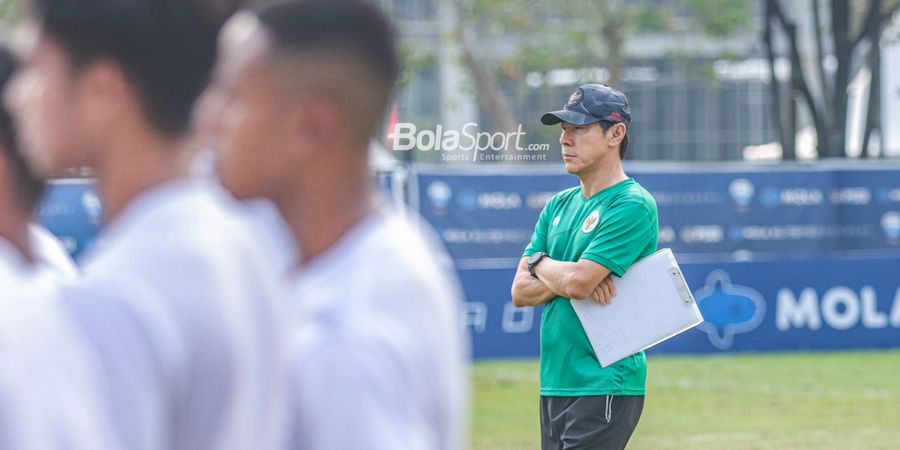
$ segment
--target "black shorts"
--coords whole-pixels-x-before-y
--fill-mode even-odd
[[[561,396],[541,396],[540,405],[541,445],[542,450],[573,450],[578,449],[617,450],[625,448],[640,419],[644,402],[644,396],[623,396],[602,395],[569,397]]]

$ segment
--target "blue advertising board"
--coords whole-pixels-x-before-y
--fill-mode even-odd
[[[69,179],[50,182],[37,213],[37,221],[59,238],[73,257],[77,258],[93,241],[98,232],[102,213],[101,203],[97,194],[95,181],[87,179]]]
[[[864,257],[790,258],[769,261],[681,263],[681,268],[705,319],[701,325],[651,349],[649,353],[702,353],[732,351],[775,351],[828,349],[879,348],[900,346],[900,277],[900,255],[869,256]],[[534,357],[539,353],[540,308],[516,308],[511,301],[509,291],[515,268],[458,270],[467,298],[464,319],[473,337],[475,357]]]
[[[625,170],[651,192],[658,203],[660,222],[659,246],[673,248],[707,320],[701,326],[654,348],[653,352],[681,352],[861,348],[900,346],[900,302],[894,300],[898,284],[892,276],[900,267],[900,167],[895,164],[854,164],[844,162],[809,165],[756,166],[743,164],[684,166],[630,165]],[[451,170],[443,167],[414,170],[411,182],[412,204],[435,227],[455,261],[468,299],[464,318],[473,335],[475,357],[507,357],[536,356],[538,351],[540,308],[517,309],[510,302],[509,289],[517,262],[530,238],[540,210],[556,192],[577,185],[578,179],[555,168],[514,170],[505,168]]]
[[[870,164],[757,166],[733,164],[686,167],[631,165],[625,169],[654,196],[658,204],[660,223],[660,245],[670,247],[677,253],[700,253],[729,258],[734,255],[745,258],[748,253],[788,252],[810,254],[835,251],[894,248],[900,246],[900,165]],[[441,169],[419,169],[415,176],[413,204],[436,227],[452,257],[458,260],[507,258],[519,256],[529,240],[538,215],[546,202],[555,193],[578,184],[577,178],[562,172],[561,168],[523,171],[489,169],[450,172]]]
[[[542,172],[528,172],[479,174],[471,172],[455,173],[439,170],[435,172],[413,172],[413,195],[412,206],[437,229],[451,257],[456,260],[508,258],[520,256],[532,234],[537,217],[548,200],[559,191],[577,185],[577,179],[572,176]]]
[[[698,328],[659,346],[656,350],[682,352],[877,348],[900,346],[900,279],[896,275],[900,269],[900,256],[893,254],[816,258],[781,258],[769,261],[687,264],[682,267],[687,281],[691,287],[705,320]]]

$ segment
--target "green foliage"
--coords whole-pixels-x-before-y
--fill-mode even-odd
[[[568,0],[564,1],[548,0],[448,0],[457,11],[460,22],[451,24],[454,28],[458,25],[465,37],[465,55],[472,58],[461,58],[459,64],[473,74],[471,89],[479,94],[475,96],[495,124],[515,115],[516,106],[510,104],[510,99],[521,106],[533,90],[524,80],[530,74],[545,74],[554,69],[585,69],[606,67],[611,78],[603,81],[616,86],[622,73],[617,71],[626,65],[625,43],[635,34],[684,34],[709,33],[719,36],[738,32],[751,22],[751,0]],[[417,72],[434,68],[435,62],[434,48],[420,48],[423,43],[413,40],[404,45],[402,52],[405,69],[399,86],[408,86]],[[689,49],[680,49],[682,63],[691,76],[710,78],[713,70],[709,67],[688,67],[692,58]],[[595,79],[595,74],[580,77]],[[547,140],[555,143],[557,135]]]
[[[718,78],[715,72],[714,68],[712,64],[708,62],[703,63],[698,65],[698,69],[701,77],[710,82],[714,83],[718,81]]]
[[[19,3],[14,0],[0,0],[0,26],[8,26],[13,23],[18,19],[19,9]]]
[[[709,35],[718,37],[731,35],[748,27],[752,22],[752,14],[753,0],[685,0],[694,22],[702,31]]]
[[[668,6],[647,5],[635,7],[632,18],[629,22],[629,31],[633,33],[660,33],[672,31],[671,19],[674,15],[674,7]]]
[[[737,61],[743,59],[743,57],[740,53],[733,51],[727,50],[719,53],[718,58],[719,59],[733,61]]]
[[[415,42],[411,42],[407,41],[402,43],[399,48],[399,54],[402,65],[402,70],[396,85],[402,88],[409,84],[413,73],[421,70],[434,64],[436,58],[434,52],[430,49]]]
[[[545,71],[551,68],[579,66],[583,67],[603,65],[605,56],[622,50],[611,49],[601,33],[605,26],[622,25],[626,38],[631,34],[654,33],[672,33],[676,14],[687,14],[688,32],[701,32],[715,36],[727,36],[747,29],[752,22],[752,0],[674,0],[662,3],[632,2],[625,1],[607,4],[608,0],[569,0],[562,2],[546,0],[531,0],[523,8],[523,2],[515,0],[461,0],[463,7],[463,18],[479,35],[484,42],[512,37],[518,41],[515,60],[521,69],[513,73],[523,74],[533,71]]]
[[[562,2],[539,0],[529,2],[526,8],[522,8],[522,2],[510,0],[473,0],[467,3],[468,9],[464,10],[465,18],[475,30],[478,30],[485,41],[505,38],[511,36],[519,41],[513,62],[521,68],[513,73],[523,74],[533,71],[544,71],[552,67],[565,67],[581,62],[581,64],[592,55],[590,39],[596,34],[602,20],[596,7],[590,0],[577,0]]]

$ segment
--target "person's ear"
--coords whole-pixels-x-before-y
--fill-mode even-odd
[[[336,103],[328,95],[312,94],[299,99],[291,109],[289,121],[293,130],[292,135],[293,139],[298,145],[294,148],[306,148],[310,151],[322,150],[333,148],[336,141],[339,137],[341,122],[339,115],[339,109]]]
[[[627,131],[626,126],[622,123],[618,123],[611,126],[608,132],[610,134],[609,141],[610,145],[614,146],[618,145],[622,143],[626,135]]]

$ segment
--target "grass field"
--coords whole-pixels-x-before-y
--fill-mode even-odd
[[[649,356],[648,390],[642,419],[629,445],[632,449],[900,449],[900,350],[870,352],[755,354],[723,356]],[[538,364],[536,360],[477,361],[474,365],[472,433],[471,448],[475,450],[539,449],[538,394]]]

